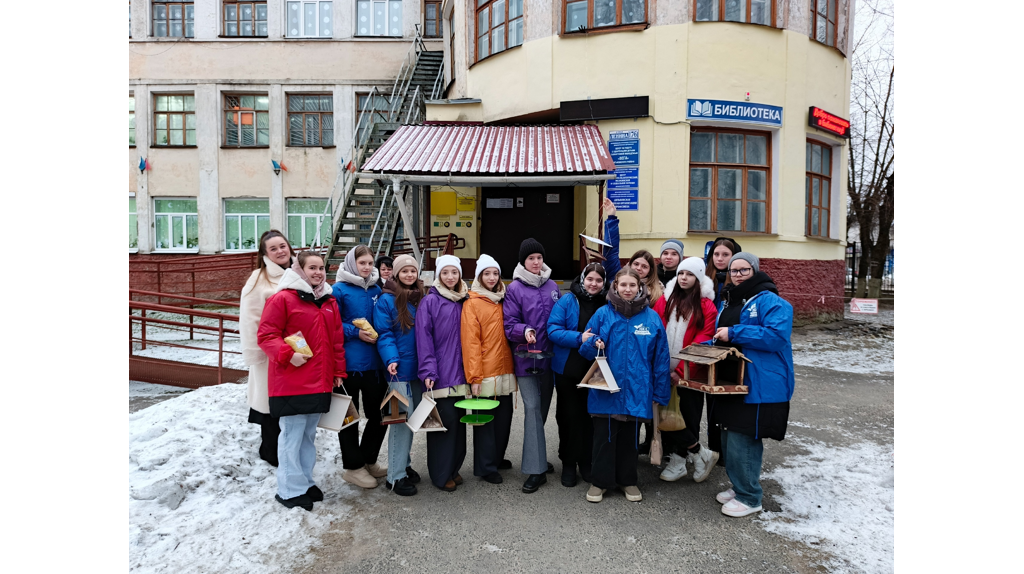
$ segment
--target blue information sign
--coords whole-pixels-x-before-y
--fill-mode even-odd
[[[638,210],[638,189],[633,188],[631,189],[608,189],[607,196],[615,205],[617,210]]]
[[[609,152],[616,166],[639,165],[639,140],[611,140],[609,143]]]
[[[638,209],[639,166],[640,154],[639,130],[633,130],[609,131],[609,153],[617,168],[610,173],[616,174],[616,179],[608,181],[606,188],[608,197],[615,205],[617,210],[627,211]]]
[[[638,188],[639,169],[636,167],[617,167],[612,173],[616,174],[616,179],[607,181],[607,188],[609,192],[614,189]]]
[[[689,99],[687,109],[687,118],[731,121],[776,126],[782,126],[783,107],[747,102]]]

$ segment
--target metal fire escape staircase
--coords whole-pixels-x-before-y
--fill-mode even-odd
[[[443,89],[443,52],[426,50],[417,25],[415,38],[389,94],[382,93],[375,88],[368,94],[367,103],[358,116],[353,136],[353,147],[347,158],[342,160],[327,209],[331,211],[332,231],[331,242],[327,249],[327,267],[332,271],[341,266],[348,251],[359,245],[367,245],[376,256],[390,253],[394,241],[399,238],[399,230],[408,235],[413,227],[410,211],[411,185],[404,185],[396,191],[391,184],[381,185],[377,180],[356,178],[355,174],[401,125],[421,123],[425,116],[425,100],[439,98]],[[415,256],[422,264],[422,256],[414,240],[412,244]]]

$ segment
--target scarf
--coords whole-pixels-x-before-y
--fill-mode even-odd
[[[540,275],[528,272],[522,264],[517,264],[513,274],[514,279],[517,279],[527,285],[535,288],[539,288],[549,280],[552,270],[544,263]]]
[[[379,272],[375,267],[368,278],[364,278],[360,276],[357,268],[355,254],[355,248],[348,251],[343,264],[338,270],[336,280],[347,283],[366,290],[377,284],[379,277]]]
[[[615,310],[627,318],[630,318],[644,311],[648,306],[648,302],[646,290],[646,286],[641,282],[639,290],[635,298],[631,301],[626,301],[614,290],[610,291],[607,296],[608,303],[612,305]]]
[[[285,288],[294,288],[298,291],[305,291],[313,294],[313,300],[319,300],[326,295],[330,295],[332,292],[331,286],[326,283],[326,281],[322,281],[319,285],[312,287],[310,281],[296,260],[290,268],[305,285],[291,286]],[[279,291],[285,283],[283,281],[279,285]],[[308,290],[302,288],[300,287],[306,287]]]
[[[471,289],[474,292],[484,296],[493,303],[500,304],[504,298],[506,293],[506,288],[503,282],[499,280],[497,286],[499,291],[493,292],[486,288],[480,281],[479,276],[474,279]]]
[[[390,279],[384,282],[383,289],[383,293],[391,294],[397,298],[402,291],[408,291],[407,302],[418,308],[420,302],[423,296],[422,282],[419,279],[412,289],[400,284],[396,281]]]
[[[434,280],[433,286],[442,297],[454,302],[460,302],[468,296],[468,289],[465,282],[461,280],[459,281],[457,293],[451,290],[441,282],[439,277]]]

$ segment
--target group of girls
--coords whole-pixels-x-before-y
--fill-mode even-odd
[[[412,496],[421,477],[410,466],[412,431],[404,425],[390,425],[387,468],[376,463],[387,428],[377,407],[390,389],[410,398],[410,412],[427,396],[434,402],[446,431],[427,433],[427,469],[432,485],[450,493],[464,482],[460,472],[467,453],[466,426],[455,403],[467,397],[487,397],[499,402],[489,423],[474,426],[473,474],[490,483],[501,483],[512,424],[513,393],[519,392],[524,404],[524,437],[520,469],[527,477],[521,490],[535,493],[555,468],[547,460],[544,427],[554,391],[558,393],[556,415],[563,486],[574,487],[579,475],[591,485],[585,498],[596,503],[617,486],[631,502],[643,499],[637,484],[640,425],[652,421],[654,407],[668,405],[671,392],[678,392],[685,430],[662,433],[668,460],[660,478],[671,481],[684,477],[691,462],[697,483],[706,479],[715,465],[723,461],[734,488],[717,495],[726,515],[741,516],[760,511],[761,438],[783,439],[794,385],[789,335],[793,312],[753,257],[728,238],[717,239],[706,261],[683,257],[683,243],[673,239],[664,243],[659,263],[648,251],[637,251],[624,269],[619,263],[615,208],[607,202],[606,237],[610,243],[606,264],[590,263],[562,296],[544,260],[544,247],[532,238],[522,241],[512,283],[504,285],[499,264],[487,254],[479,257],[471,285],[467,287],[459,258],[449,255],[437,258],[434,282],[425,290],[416,261],[408,256],[376,261],[365,246],[350,250],[333,286],[326,285],[323,259],[307,252],[294,257],[286,239],[274,230],[260,239],[260,265],[242,291],[241,331],[244,355],[250,366],[250,421],[262,425],[260,457],[278,466],[278,502],[310,509],[323,495],[312,481],[316,421],[329,408],[331,391],[350,395],[357,409],[361,399],[367,422],[361,438],[355,424],[339,432],[346,482],[374,489],[380,477],[397,495]],[[690,344],[736,345],[752,360],[744,376],[751,393],[708,400],[708,447],[698,441],[704,398],[700,392],[674,386],[685,370],[672,356]],[[578,387],[598,355],[604,355],[621,390],[616,393]],[[294,353],[284,338],[301,330],[314,355],[310,358]],[[378,333],[354,326],[355,319],[366,319]],[[524,358],[514,351],[539,352],[544,358]],[[691,363],[691,379],[702,373]]]

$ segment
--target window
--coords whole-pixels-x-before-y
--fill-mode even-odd
[[[360,145],[363,140],[363,133],[366,127],[370,123],[371,111],[371,103],[368,94],[356,94],[357,107],[356,112],[356,121],[359,122],[356,135],[357,136],[356,145]],[[374,97],[375,102],[373,102],[376,110],[386,110],[390,104],[385,96],[379,95]]]
[[[523,0],[477,0],[476,18],[477,26],[477,39],[476,43],[477,53],[476,60],[480,60],[509,48],[523,44]]]
[[[194,249],[198,247],[198,226],[197,199],[156,199],[155,204],[155,246],[156,250]]]
[[[135,137],[135,100],[134,96],[129,96],[129,146],[136,146]]]
[[[739,130],[712,130],[703,129],[690,132],[689,227],[690,231],[730,231],[767,232],[768,200],[770,193],[770,133]]]
[[[832,162],[830,146],[813,140],[808,140],[806,144],[806,229],[805,233],[810,236],[830,238],[830,224],[831,172]]]
[[[152,2],[153,36],[158,37],[185,37],[190,38],[194,36],[194,8],[192,0],[179,0],[175,2],[162,2],[156,1]]]
[[[818,42],[834,47],[836,38],[836,0],[810,0],[810,36]]]
[[[255,36],[264,37],[268,36],[267,11],[267,3],[242,0],[223,0],[224,24],[223,32],[224,36]]]
[[[287,1],[287,37],[331,37],[333,26],[332,1],[307,2]]]
[[[426,1],[424,5],[424,37],[431,38],[440,38],[443,34],[442,14],[440,1]]]
[[[564,7],[565,32],[574,32],[583,29],[599,28],[640,23],[645,22],[646,10],[646,0],[565,0]]]
[[[289,146],[334,146],[333,131],[333,99],[331,95],[288,95]]]
[[[357,5],[358,36],[387,36],[402,37],[402,4],[401,0],[358,0]]]
[[[154,146],[196,146],[196,124],[194,95],[172,95],[155,95],[154,132]]]
[[[267,95],[225,95],[225,137],[224,146],[250,147],[269,146],[269,99]]]
[[[329,245],[331,237],[331,215],[323,216],[328,204],[327,200],[296,199],[287,201],[288,213],[288,237],[292,246],[296,248],[310,247],[315,243],[319,246]]]
[[[138,247],[138,230],[136,204],[136,198],[129,196],[129,250],[136,250]]]
[[[225,214],[224,225],[226,250],[253,250],[257,249],[257,243],[262,234],[270,229],[269,214],[269,199],[238,199],[236,200],[225,200]]]
[[[774,0],[694,0],[695,21],[722,21],[758,24],[770,26],[774,26]]]

